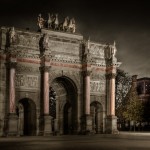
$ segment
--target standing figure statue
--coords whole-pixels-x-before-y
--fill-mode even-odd
[[[58,14],[56,14],[55,17],[54,22],[53,20],[54,30],[58,30],[59,25]]]
[[[11,44],[16,42],[16,33],[14,28],[13,26],[10,30],[9,35],[9,43]]]
[[[48,19],[47,23],[48,29],[52,28],[52,21],[53,23],[52,17],[54,16],[50,16],[50,13],[48,13]]]
[[[63,31],[67,31],[68,29],[69,19],[68,15],[66,18],[65,16],[65,19],[63,23],[63,28],[62,26]]]
[[[68,30],[73,33],[75,33],[75,28],[76,30],[75,25],[75,19],[73,18],[71,19],[70,19],[68,27]]]
[[[42,45],[44,52],[47,48],[48,49],[49,38],[47,34],[44,34],[43,36],[43,40]]]
[[[40,29],[44,28],[45,22],[44,18],[42,18],[41,14],[39,14],[38,19],[37,25],[38,25]]]
[[[114,59],[117,51],[116,45],[116,42],[114,40],[114,43],[112,47],[112,56]]]
[[[112,50],[110,44],[106,44],[105,48],[104,46],[105,52],[104,50],[105,54],[105,58],[107,59],[111,59],[112,57]]]

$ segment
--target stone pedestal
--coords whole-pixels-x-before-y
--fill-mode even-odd
[[[47,136],[52,135],[52,117],[48,115],[45,115],[44,118],[44,136]]]
[[[107,116],[106,121],[106,128],[105,132],[109,134],[118,134],[119,132],[117,129],[117,117],[115,116]]]
[[[92,133],[92,116],[90,115],[84,115],[82,118],[82,132],[81,130],[82,134],[88,134]]]
[[[8,125],[7,136],[17,136],[18,134],[18,116],[14,113],[10,113],[8,117]]]

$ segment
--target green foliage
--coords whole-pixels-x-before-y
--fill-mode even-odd
[[[123,116],[127,121],[131,121],[138,122],[142,121],[143,117],[143,115],[144,109],[143,104],[141,100],[139,100],[138,95],[136,89],[136,87],[132,86],[130,90],[125,99],[127,103],[126,104],[123,114]]]

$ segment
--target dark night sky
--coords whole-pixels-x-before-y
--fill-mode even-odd
[[[150,20],[150,5],[147,0],[99,0],[52,0],[41,0],[40,2],[29,0],[23,0],[25,1],[17,0],[0,0],[0,26],[14,26],[18,28],[26,28],[28,27],[32,30],[37,30],[37,17],[40,12],[46,20],[47,12],[54,13],[58,13],[60,21],[64,16],[74,17],[76,21],[77,32],[83,34],[85,38],[89,38],[93,41],[105,43],[113,43],[114,39],[116,41],[118,61],[122,61],[121,69],[123,69],[131,75],[136,74],[140,77],[150,77]]]

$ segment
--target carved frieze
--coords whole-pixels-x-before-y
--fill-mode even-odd
[[[66,62],[75,63],[79,62],[80,60],[79,56],[68,55],[64,54],[55,54],[55,58],[54,56],[53,60],[58,61]]]
[[[34,67],[30,66],[20,65],[18,63],[16,70],[17,73],[23,72],[30,73],[39,73],[39,68],[38,67]]]
[[[17,74],[16,75],[15,81],[16,87],[31,88],[37,88],[38,86],[38,76],[32,75]]]
[[[105,81],[91,81],[90,84],[90,90],[91,92],[104,93],[105,91]]]

